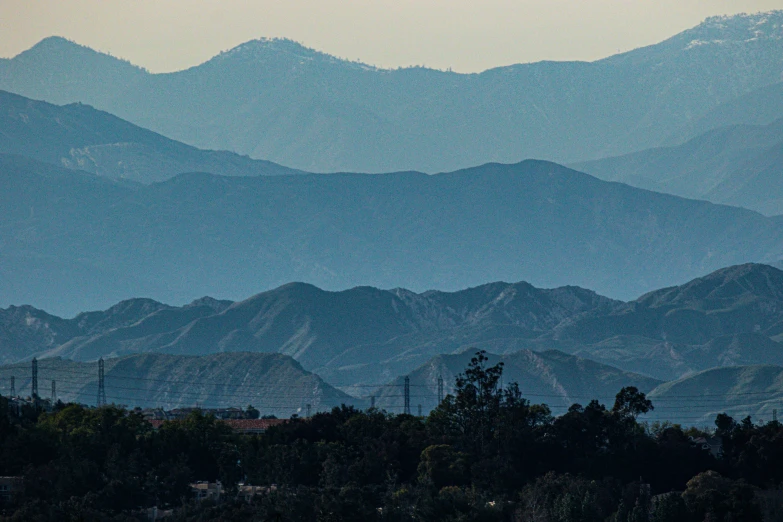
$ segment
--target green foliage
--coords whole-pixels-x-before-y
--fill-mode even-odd
[[[725,445],[721,459],[695,445],[690,437],[708,435],[669,424],[641,426],[635,417],[653,407],[643,394],[632,388],[621,389],[611,410],[596,401],[571,407],[567,413],[554,419],[546,406],[526,402],[515,382],[501,389],[502,365],[488,367],[485,354],[478,352],[457,382],[456,391],[426,418],[343,406],[307,419],[294,419],[257,436],[240,435],[212,417],[194,413],[182,421],[165,423],[156,431],[136,412],[114,407],[92,408],[66,404],[49,413],[31,411],[11,415],[6,400],[0,398],[0,474],[24,476],[24,491],[12,504],[0,507],[0,520],[138,520],[149,506],[176,508],[173,520],[414,521],[486,521],[685,522],[758,520],[757,487],[774,488],[783,481],[779,467],[783,453],[783,426],[775,422],[761,426],[720,416],[716,432]],[[196,480],[221,481],[226,493],[219,504],[193,501],[189,484]],[[270,488],[249,503],[234,495],[241,481]]]
[[[690,518],[686,505],[681,495],[676,492],[670,492],[658,496],[657,498],[652,499],[652,512],[650,518],[650,522],[688,522]]]
[[[454,450],[451,445],[441,444],[429,446],[422,451],[418,471],[418,478],[420,483],[427,484],[439,490],[447,486],[456,486],[463,485],[469,482],[469,472],[466,454]]]
[[[522,520],[531,520],[553,522],[568,522],[572,521],[595,522],[603,521],[613,513],[615,505],[614,495],[610,487],[606,484],[569,475],[560,475],[550,472],[525,488],[521,493],[519,513]]]
[[[636,418],[640,415],[648,412],[654,409],[652,402],[642,393],[635,387],[625,387],[618,393],[613,407],[612,412],[623,416]]]
[[[749,522],[758,521],[762,518],[760,510],[755,500],[755,488],[742,481],[732,481],[713,471],[707,471],[696,476],[688,482],[686,490],[682,496],[694,520],[710,520],[732,522]]]
[[[248,405],[246,409],[245,414],[246,418],[251,419],[258,419],[260,416],[260,411],[252,406],[253,405]]]

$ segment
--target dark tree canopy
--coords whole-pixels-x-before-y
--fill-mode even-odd
[[[0,508],[0,520],[147,520],[146,507],[174,508],[173,520],[412,521],[572,521],[685,522],[758,520],[783,481],[783,426],[776,422],[760,425],[719,415],[714,436],[722,441],[722,452],[717,458],[694,442],[694,437],[710,435],[671,424],[648,426],[637,420],[654,406],[637,388],[622,388],[610,410],[595,399],[584,406],[575,404],[563,416],[553,417],[546,405],[532,404],[523,397],[516,382],[502,386],[503,365],[489,366],[485,352],[478,352],[456,382],[455,391],[425,418],[343,406],[307,419],[294,419],[258,435],[240,435],[215,418],[195,413],[183,421],[167,422],[156,431],[138,412],[115,407],[87,408],[77,405],[59,405],[49,412],[27,407],[19,415],[9,410],[6,398],[0,398],[0,476],[23,476],[24,489]],[[190,482],[221,480],[225,493],[220,504],[193,501]],[[242,482],[269,488],[249,502],[236,496]]]

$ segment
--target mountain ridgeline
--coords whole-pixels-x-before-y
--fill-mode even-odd
[[[657,148],[622,156],[575,164],[574,168],[608,181],[617,181],[646,189],[748,208],[769,215],[783,214],[783,185],[780,166],[783,162],[783,118],[770,123],[762,126],[740,124],[723,127],[708,132],[678,146]]]
[[[104,356],[119,356],[141,352],[157,352],[191,355],[238,351],[277,352],[292,356],[309,369],[334,376],[343,367],[353,367],[353,384],[363,375],[379,384],[400,373],[391,369],[409,370],[430,356],[460,348],[463,342],[494,336],[504,329],[523,337],[536,337],[576,314],[598,309],[608,312],[617,302],[576,287],[542,290],[525,283],[495,283],[454,293],[429,291],[420,295],[403,289],[388,291],[365,287],[339,292],[327,292],[307,284],[290,284],[232,304],[204,298],[183,307],[173,307],[142,299],[123,302],[105,311],[81,314],[70,320],[56,318],[29,307],[12,307],[0,312],[6,335],[2,351],[8,363],[37,356],[56,356],[88,361]]]
[[[615,301],[575,286],[540,290],[526,283],[493,283],[456,292],[389,290],[362,287],[331,293],[303,283],[289,284],[236,303],[203,298],[178,308],[147,299],[126,300],[104,311],[83,313],[65,320],[28,306],[0,309],[0,352],[5,357],[0,372],[3,390],[14,375],[21,394],[29,388],[30,358],[39,357],[39,378],[57,380],[60,398],[92,404],[96,391],[96,359],[106,357],[107,393],[114,402],[145,406],[257,406],[262,412],[288,416],[309,404],[315,411],[344,403],[366,408],[374,395],[376,406],[399,414],[403,409],[403,375],[410,378],[412,412],[429,412],[437,403],[439,378],[447,394],[477,349],[489,351],[490,363],[504,362],[506,383],[517,382],[524,397],[548,405],[556,415],[575,403],[585,404],[594,398],[610,406],[616,391],[629,385],[649,394],[660,408],[645,417],[649,420],[670,420],[687,424],[709,423],[719,411],[768,418],[783,394],[783,272],[770,266],[750,264],[726,268],[676,287],[654,291],[630,302]]]
[[[33,100],[0,90],[0,153],[15,154],[64,167],[93,173],[113,178],[145,183],[163,181],[183,172],[208,172],[219,175],[247,176],[293,174],[299,172],[267,161],[257,160],[224,151],[200,150],[139,127],[110,114],[79,103],[61,106]]]
[[[5,212],[0,228],[0,305],[28,303],[63,316],[108,306],[129,296],[145,295],[163,302],[184,303],[203,295],[236,299],[247,294],[247,288],[271,288],[293,281],[306,281],[328,289],[367,285],[384,288],[402,286],[418,292],[431,288],[453,290],[480,285],[492,280],[527,281],[541,288],[577,284],[616,298],[630,299],[656,288],[677,284],[724,266],[748,262],[775,262],[783,257],[783,228],[779,222],[749,211],[649,192],[616,183],[608,183],[552,163],[531,160],[511,165],[492,164],[434,176],[411,172],[375,175],[354,174],[228,177],[194,172],[149,185],[129,184],[20,157],[0,154],[0,206]]]
[[[262,160],[255,160],[224,151],[201,150],[164,137],[109,114],[81,104],[59,106],[0,91],[0,153],[15,154],[75,170],[80,170],[120,180],[145,183],[165,181],[181,173],[202,172],[230,176],[290,175],[304,173]],[[752,209],[768,215],[783,214],[783,187],[780,183],[780,159],[783,152],[783,118],[762,126],[737,124],[709,131],[677,146],[656,148],[623,156],[573,164],[574,168],[608,181],[618,181],[645,189]]]
[[[199,357],[163,354],[138,354],[105,360],[105,393],[108,402],[132,407],[161,408],[170,409],[188,407],[217,408],[253,406],[263,414],[289,418],[292,414],[304,415],[308,404],[313,412],[329,410],[333,407],[348,404],[361,408],[367,407],[366,401],[348,395],[327,384],[318,376],[306,371],[292,358],[279,354],[238,352],[212,354]],[[55,382],[57,398],[64,402],[75,402],[92,405],[96,403],[98,384],[97,362],[80,362],[58,358],[45,358],[38,362],[38,378],[41,383]],[[3,394],[7,396],[10,377],[15,377],[16,392],[23,396],[31,395],[31,376],[29,363],[0,366],[0,379]],[[49,397],[45,391],[41,397]],[[46,390],[43,383],[39,389]]]
[[[204,298],[180,308],[145,299],[127,300],[105,311],[81,314],[72,319],[61,319],[30,307],[11,307],[0,312],[2,352],[7,364],[27,360],[34,356],[63,358],[84,361],[149,352],[192,356],[223,352],[281,353],[353,394],[362,395],[365,384],[382,385],[429,363],[432,357],[481,349],[506,356],[518,352],[557,350],[659,381],[668,381],[714,367],[768,364],[783,365],[783,351],[779,342],[783,333],[783,272],[770,266],[749,264],[723,269],[680,286],[655,291],[630,302],[615,301],[575,286],[540,290],[526,283],[494,283],[456,292],[385,290],[366,287],[331,293],[306,284],[289,284],[235,303]]]
[[[407,170],[438,172],[493,161],[510,163],[529,156],[570,163],[662,145],[673,135],[687,135],[692,128],[708,130],[712,111],[738,97],[778,82],[783,66],[782,12],[716,17],[660,43],[593,62],[543,62],[502,67],[475,74],[460,74],[417,67],[389,71],[339,59],[286,40],[250,41],[187,70],[155,75],[128,63],[59,38],[49,38],[11,59],[0,60],[0,88],[55,103],[84,102],[170,137],[198,147],[229,150],[314,172],[343,171],[380,172]]]
[[[554,350],[536,352],[522,350],[503,355],[487,354],[489,365],[503,363],[503,383],[517,383],[523,396],[534,403],[547,404],[555,415],[563,414],[574,403],[586,403],[594,399],[610,406],[616,393],[624,386],[633,386],[645,393],[651,392],[661,381],[639,374],[623,371],[610,366]],[[442,379],[445,394],[454,393],[456,379],[468,366],[476,350],[467,350],[454,354],[438,355],[408,374],[411,390],[411,403],[416,406],[421,405],[424,412],[429,412],[438,405],[438,379]],[[400,408],[400,391],[404,385],[404,377],[400,377],[376,391],[376,406],[396,413]]]
[[[28,387],[31,358],[40,360],[40,379],[57,381],[60,399],[91,403],[96,396],[96,360],[105,358],[109,400],[134,406],[253,406],[282,417],[345,404],[400,412],[404,377],[411,379],[413,407],[429,411],[437,405],[440,379],[447,393],[478,349],[505,366],[507,382],[517,381],[523,395],[557,413],[594,398],[609,406],[620,387],[635,386],[661,406],[645,418],[689,423],[708,422],[719,411],[768,417],[783,395],[783,271],[783,187],[780,166],[783,162],[783,11],[713,18],[659,44],[593,62],[542,62],[464,74],[417,68],[385,70],[328,56],[287,40],[250,41],[188,70],[158,75],[60,38],[51,38],[0,64],[0,121],[0,307],[0,387],[15,377],[22,394]],[[522,156],[573,162],[573,168]]]

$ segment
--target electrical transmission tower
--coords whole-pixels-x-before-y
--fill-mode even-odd
[[[10,397],[14,397],[16,396],[15,383],[15,376],[11,376],[10,379]]]
[[[307,403],[309,404],[306,404],[306,418],[310,418],[311,416],[311,404]]]
[[[411,415],[410,404],[410,379],[407,375],[404,380],[404,414]]]
[[[442,402],[444,398],[444,393],[443,380],[442,376],[439,375],[437,383],[437,402],[439,406]]]
[[[101,357],[98,362],[98,382],[97,405],[98,407],[105,406],[106,404],[105,384],[104,377],[104,361]]]
[[[38,363],[37,358],[33,358],[32,363],[32,375],[31,392],[31,396],[34,402],[38,400]]]
[[[52,379],[51,384],[51,402],[53,406],[56,402],[56,381]]]
[[[371,397],[371,408],[375,408],[375,406],[376,396],[374,395],[372,396]]]

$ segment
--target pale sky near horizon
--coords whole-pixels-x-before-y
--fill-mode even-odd
[[[384,67],[419,65],[470,73],[497,66],[543,60],[591,60],[658,42],[692,26],[709,16],[783,9],[783,0],[365,0],[0,0],[0,57],[12,57],[46,37],[59,35],[157,72],[185,69],[248,40],[263,37],[286,37],[333,55]]]

